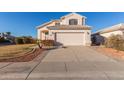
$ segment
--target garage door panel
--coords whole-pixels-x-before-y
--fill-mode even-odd
[[[56,35],[57,39],[56,37],[57,42],[58,42],[64,45],[83,45],[84,43],[84,33],[57,33]]]

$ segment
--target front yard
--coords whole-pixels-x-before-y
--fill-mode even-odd
[[[42,52],[42,49],[37,48],[33,48],[37,45],[35,44],[24,44],[20,45],[15,45],[1,46],[0,49],[0,62],[24,62],[33,60],[34,58]]]
[[[109,56],[119,60],[124,60],[124,51],[120,51],[112,48],[108,48],[101,46],[103,47],[99,46],[96,46],[98,47],[94,47],[95,50]]]
[[[31,46],[32,47],[36,45],[33,44],[26,44],[22,45],[15,45],[1,46],[0,49],[0,59],[5,59],[9,58],[16,57],[20,56],[32,50]]]

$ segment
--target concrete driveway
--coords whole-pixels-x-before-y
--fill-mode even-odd
[[[100,80],[111,79],[124,79],[124,62],[120,62],[106,56],[102,54],[97,52],[91,48],[89,47],[81,47],[77,46],[79,47],[73,47],[61,48],[48,51],[46,51],[42,54],[37,57],[36,59],[31,62],[12,63],[1,63],[0,66],[0,79],[70,79],[68,80],[75,79],[92,80],[96,79]]]

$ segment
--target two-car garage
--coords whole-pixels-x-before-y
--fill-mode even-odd
[[[56,41],[61,44],[64,45],[68,45],[66,46],[71,45],[84,45],[85,41],[84,43],[85,39],[84,41],[84,33],[82,32],[57,32],[56,35]]]

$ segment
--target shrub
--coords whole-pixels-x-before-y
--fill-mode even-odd
[[[18,44],[24,44],[23,39],[24,38],[18,37],[15,38],[15,43]]]
[[[2,37],[0,37],[0,43],[4,42],[5,39]]]
[[[45,46],[54,46],[54,40],[42,40],[41,43]]]
[[[41,50],[42,47],[41,40],[37,39],[36,41],[35,39],[35,42]]]
[[[23,42],[26,44],[36,44],[37,42],[38,41],[30,36],[25,37],[24,35],[23,40]]]
[[[32,44],[36,43],[36,40],[29,36],[30,37],[26,36],[22,36],[24,37],[16,37],[15,39],[15,43],[18,44]]]
[[[105,46],[109,48],[114,48],[118,50],[124,50],[124,37],[120,35],[113,35],[111,36],[105,40]]]
[[[0,43],[9,43],[10,41],[5,39],[2,37],[0,37]]]
[[[31,44],[32,42],[32,38],[28,37],[22,37],[23,39],[24,44]]]

